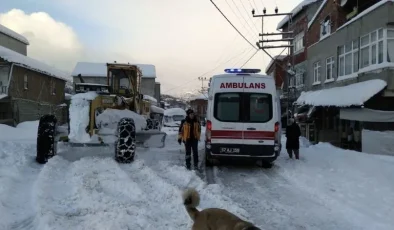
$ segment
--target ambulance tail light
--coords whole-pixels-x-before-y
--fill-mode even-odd
[[[281,133],[279,133],[280,127],[280,123],[278,122],[276,122],[274,127],[275,137],[274,151],[276,151],[276,152],[280,151],[280,145],[279,141]]]
[[[206,126],[206,140],[207,142],[211,142],[211,136],[212,126],[212,122],[209,120],[208,119]]]
[[[275,129],[275,133],[279,132],[279,124],[280,126],[279,122],[276,122],[275,124],[274,131]]]

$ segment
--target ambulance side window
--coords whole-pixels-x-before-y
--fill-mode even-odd
[[[240,107],[241,95],[238,93],[219,93],[215,95],[214,110],[214,117],[218,120],[224,122],[240,122]]]

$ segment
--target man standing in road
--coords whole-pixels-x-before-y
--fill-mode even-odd
[[[301,135],[300,127],[298,126],[294,120],[294,118],[290,118],[289,120],[289,124],[286,128],[286,139],[287,137],[286,144],[286,148],[290,158],[292,158],[294,153],[296,159],[299,159],[299,138]]]
[[[183,119],[179,128],[178,142],[181,146],[182,142],[185,144],[186,156],[185,161],[186,159],[186,165],[187,169],[191,170],[191,152],[193,152],[193,157],[194,169],[198,170],[198,143],[200,139],[201,131],[201,126],[199,122],[194,114],[194,112],[191,108],[186,111],[187,116],[184,120]]]

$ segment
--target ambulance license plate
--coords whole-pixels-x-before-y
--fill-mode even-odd
[[[240,153],[240,149],[238,148],[228,148],[222,147],[220,150],[221,153],[223,153],[231,154],[238,153],[236,154]]]

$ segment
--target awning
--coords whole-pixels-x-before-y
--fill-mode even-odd
[[[306,104],[316,106],[333,106],[340,107],[361,106],[372,97],[384,89],[388,84],[383,80],[378,79],[374,79],[353,84],[345,86],[326,89],[314,91],[302,92],[300,96],[297,100],[297,104]]]
[[[342,108],[340,111],[340,119],[347,120],[357,121],[372,122],[394,122],[394,111],[388,111],[374,110],[366,108],[359,108],[355,109],[351,108]]]

